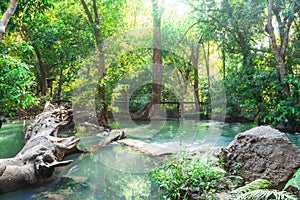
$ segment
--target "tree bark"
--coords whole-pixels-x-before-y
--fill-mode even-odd
[[[287,72],[285,64],[285,53],[288,46],[289,38],[289,33],[293,19],[292,17],[288,17],[284,29],[282,26],[280,32],[282,32],[280,35],[280,48],[277,43],[272,20],[273,16],[272,13],[274,12],[275,15],[279,26],[282,25],[281,19],[279,15],[279,14],[274,6],[273,0],[268,0],[268,23],[266,27],[266,30],[269,35],[271,42],[273,51],[274,51],[276,61],[278,65],[279,72],[281,85],[284,92],[287,96],[290,96],[290,89],[288,84],[283,82],[287,74]]]
[[[209,48],[209,44],[208,42],[207,50],[206,52],[204,43],[202,43],[203,53],[204,58],[205,62],[207,76],[208,90],[209,92],[210,90],[210,71],[209,66],[210,68],[209,59],[210,54],[209,51],[210,51]]]
[[[198,68],[199,56],[199,43],[197,43],[196,47],[192,45],[191,48],[191,58],[192,64],[194,68],[194,95],[195,107],[197,112],[200,112],[199,95],[199,72]]]
[[[48,95],[47,94],[47,88],[46,71],[45,66],[43,61],[42,58],[41,54],[39,50],[35,44],[32,44],[35,54],[36,54],[39,65],[39,67],[40,81],[39,79],[40,84],[41,94],[44,96]]]
[[[2,43],[3,38],[6,31],[6,28],[11,17],[15,11],[18,3],[18,0],[11,0],[9,5],[7,9],[4,13],[1,19],[0,20],[0,43]]]
[[[97,116],[98,122],[100,126],[109,127],[109,125],[107,115],[108,106],[106,101],[107,101],[106,97],[105,86],[102,86],[100,85],[99,84],[97,94],[98,92],[98,98],[101,102],[98,103],[96,109],[100,112],[96,114],[98,115]]]
[[[161,100],[162,90],[162,65],[161,44],[161,23],[162,11],[158,4],[158,0],[152,0],[153,12],[153,22],[154,34],[153,32],[154,40],[153,61],[153,79],[152,92],[152,96],[151,103],[153,108],[152,111],[151,115],[154,117],[159,117],[160,104]]]
[[[63,69],[64,68],[60,67],[59,77],[58,86],[57,99],[60,103],[61,101],[61,95],[62,91],[63,79]]]
[[[80,140],[74,137],[62,138],[57,137],[58,131],[69,126],[72,122],[72,110],[64,107],[56,108],[47,101],[43,112],[37,116],[33,122],[28,126],[25,137],[25,145],[21,151],[13,158],[4,159],[0,159],[0,193],[5,193],[29,186],[49,179],[53,174],[55,167],[67,165],[73,161],[71,160],[62,161],[66,155],[84,152],[76,147]]]
[[[226,57],[224,48],[222,46],[222,61],[223,75],[223,80],[227,79],[226,78]]]

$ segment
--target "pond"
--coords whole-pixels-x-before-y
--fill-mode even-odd
[[[77,155],[73,155],[66,158],[75,160],[68,167],[60,168],[56,171],[56,178],[46,183],[11,193],[0,195],[0,199],[72,199],[119,200],[143,200],[141,199],[157,200],[162,199],[161,193],[153,184],[147,174],[149,170],[155,166],[155,163],[161,162],[163,158],[155,158],[135,151],[127,147],[122,147],[115,144],[111,144],[99,150],[87,154]],[[141,122],[137,123],[122,121],[113,125],[124,129],[128,138],[137,139],[169,148],[185,149],[210,148],[227,146],[233,139],[236,134],[254,127],[254,124],[224,123],[209,121],[177,120],[170,120],[168,121],[153,121],[150,123]],[[24,144],[23,140],[25,127],[25,122],[19,122],[4,125],[0,131],[0,158],[11,157],[18,153]],[[81,139],[80,147],[88,148],[100,142],[102,137],[97,136],[97,132],[85,129],[80,127],[77,134]],[[300,135],[287,134],[289,138],[296,146],[300,147]]]

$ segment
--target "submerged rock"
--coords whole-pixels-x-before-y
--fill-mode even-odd
[[[253,181],[260,178],[269,180],[271,183],[270,188],[279,190],[283,188],[287,182],[293,175],[300,166],[300,150],[290,142],[285,134],[268,126],[260,126],[239,134],[235,138],[227,147],[222,149],[220,155],[224,160],[225,169],[230,172],[237,171],[237,174],[248,181]],[[241,164],[240,168],[237,168],[239,162]]]
[[[131,147],[135,150],[138,151],[148,154],[152,156],[156,156],[169,155],[175,153],[175,150],[158,146],[159,145],[151,144],[141,141],[132,139],[124,139],[117,142],[120,144]]]

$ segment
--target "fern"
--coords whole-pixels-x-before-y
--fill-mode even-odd
[[[297,198],[292,194],[285,191],[283,191],[271,190],[267,189],[270,183],[268,180],[260,179],[258,179],[250,183],[231,192],[235,198],[235,199],[240,200],[266,200],[270,199],[281,200],[297,200]]]
[[[293,195],[284,191],[271,190],[263,189],[259,189],[251,191],[241,194],[236,196],[236,200],[267,200],[273,198],[271,199],[280,200],[297,200],[297,198]]]
[[[264,189],[268,188],[268,187],[270,183],[270,181],[263,179],[258,179],[254,181],[248,184],[247,184],[244,186],[236,189],[231,192],[233,194],[241,194],[256,190],[260,189]]]

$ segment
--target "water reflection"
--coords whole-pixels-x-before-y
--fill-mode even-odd
[[[45,197],[65,194],[69,196],[64,199],[114,199],[118,200],[121,199],[128,200],[137,199],[135,200],[144,199],[160,199],[156,188],[155,191],[151,186],[151,181],[148,176],[147,173],[154,164],[153,159],[149,156],[144,155],[133,151],[126,147],[120,147],[113,145],[111,145],[104,148],[99,151],[87,154],[83,154],[70,165],[62,170],[58,176],[65,177],[61,180],[68,178],[69,182],[64,184],[69,184],[71,188],[82,188],[84,189],[79,191],[70,189],[66,191],[66,187],[62,187],[63,185],[49,192],[50,191],[43,192],[35,196],[36,199],[44,199]],[[73,155],[72,157],[77,157]]]

